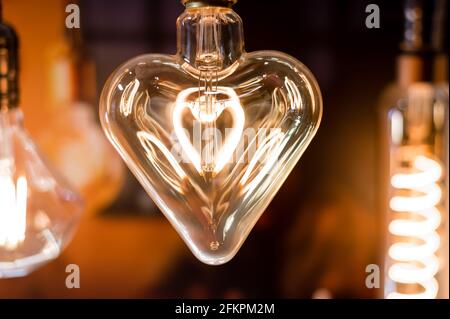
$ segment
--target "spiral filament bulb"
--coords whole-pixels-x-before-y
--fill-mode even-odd
[[[390,209],[394,212],[396,217],[389,225],[389,232],[397,238],[388,249],[389,256],[393,259],[393,263],[388,269],[388,276],[399,286],[404,285],[404,291],[394,291],[388,294],[387,298],[399,299],[410,298],[433,298],[437,296],[439,286],[436,277],[440,265],[437,253],[440,246],[440,237],[437,231],[441,223],[441,213],[438,207],[441,201],[442,193],[439,183],[442,175],[441,164],[435,160],[423,155],[417,155],[409,172],[396,173],[391,178],[391,185],[397,194],[391,198],[389,203]]]

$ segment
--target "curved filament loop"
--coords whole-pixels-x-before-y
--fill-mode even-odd
[[[233,125],[225,141],[219,151],[214,154],[213,165],[215,174],[219,173],[230,160],[241,139],[244,128],[245,120],[245,115],[238,96],[232,88],[224,87],[217,87],[213,93],[217,96],[218,93],[229,97],[222,102],[215,102],[213,109],[214,113],[204,113],[201,108],[201,96],[191,103],[187,99],[193,94],[199,92],[199,88],[189,88],[180,92],[177,97],[172,115],[173,119],[173,125],[176,136],[182,149],[190,161],[194,166],[199,174],[203,174],[201,156],[192,144],[183,127],[183,110],[190,109],[195,119],[201,123],[201,124],[214,121],[218,119],[224,110],[229,111],[232,117]],[[202,91],[205,94],[210,94],[211,92]]]
[[[425,156],[421,155],[415,158],[412,172],[397,173],[391,177],[391,184],[394,189],[408,190],[414,194],[418,192],[420,196],[408,196],[400,195],[392,197],[389,204],[391,209],[400,216],[409,216],[395,218],[389,225],[389,232],[395,236],[402,236],[404,240],[393,243],[389,249],[389,255],[395,262],[388,268],[388,275],[396,284],[417,285],[422,287],[421,291],[413,293],[407,293],[396,291],[390,293],[387,297],[396,299],[405,298],[433,298],[437,296],[439,286],[435,277],[439,269],[439,260],[436,254],[440,246],[440,238],[437,232],[441,222],[441,213],[437,207],[441,201],[442,193],[438,183],[442,174],[442,169],[440,163]],[[417,215],[421,217],[419,221],[413,217]]]

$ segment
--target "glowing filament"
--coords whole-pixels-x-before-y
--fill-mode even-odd
[[[424,156],[417,156],[414,161],[414,171],[407,173],[399,173],[392,176],[391,185],[396,189],[408,190],[412,192],[422,194],[417,196],[392,196],[389,205],[393,211],[402,215],[407,214],[412,218],[398,218],[392,221],[389,226],[389,231],[392,235],[406,238],[406,240],[399,240],[391,245],[389,249],[389,256],[395,261],[388,271],[389,277],[395,282],[399,284],[419,285],[423,290],[413,293],[401,293],[397,291],[392,292],[386,297],[391,298],[433,298],[437,296],[439,286],[435,277],[439,269],[439,260],[436,254],[440,245],[440,238],[437,230],[441,222],[441,214],[437,207],[443,196],[438,182],[442,174],[442,169],[439,163]],[[420,216],[420,220],[415,219],[414,216]]]
[[[201,156],[192,144],[183,128],[182,120],[183,112],[186,108],[189,108],[194,118],[202,123],[210,123],[217,120],[224,110],[228,110],[232,116],[233,122],[233,127],[229,135],[226,139],[222,147],[213,157],[213,169],[214,173],[220,172],[233,156],[233,153],[237,147],[242,136],[245,122],[245,115],[237,95],[233,89],[225,87],[217,87],[214,92],[203,91],[203,95],[212,94],[216,95],[221,94],[225,95],[229,98],[220,103],[215,100],[212,112],[207,112],[202,109],[202,96],[193,102],[188,102],[188,97],[192,94],[199,92],[199,88],[189,88],[182,91],[178,94],[175,106],[173,112],[173,124],[175,133],[182,148],[188,158],[199,173],[202,173],[202,165]]]
[[[11,176],[0,175],[0,245],[10,250],[14,249],[25,239],[26,225],[27,190],[27,179],[21,175],[17,180],[16,186]]]

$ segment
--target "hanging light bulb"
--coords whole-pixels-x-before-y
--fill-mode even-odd
[[[400,47],[402,52],[398,58],[398,70],[397,81],[389,86],[382,96],[382,115],[384,152],[382,157],[384,169],[382,186],[384,215],[386,214],[386,231],[384,297],[397,299],[426,298],[448,298],[448,128],[448,76],[446,71],[443,46],[446,5],[445,1],[406,0],[404,4],[404,15],[405,27],[403,40]]]
[[[446,103],[439,88],[425,82],[419,82],[409,85],[406,105],[391,109],[389,116],[389,125],[391,132],[390,184],[388,205],[389,211],[388,229],[389,234],[386,269],[387,279],[385,290],[387,298],[434,298],[445,295],[440,285],[446,269],[445,248],[447,237],[442,225],[448,220],[445,216],[445,191],[446,187],[445,174],[446,168],[443,149],[445,135]]]
[[[62,249],[70,239],[82,208],[82,204],[79,197],[67,187],[41,157],[34,144],[22,127],[22,111],[18,108],[17,49],[17,38],[13,29],[2,23],[0,18],[0,278],[24,276],[40,265],[57,257]]]
[[[107,136],[150,196],[180,234],[197,258],[208,264],[223,264],[233,257],[312,139],[319,125],[322,109],[321,95],[314,77],[304,65],[286,54],[274,51],[244,52],[241,18],[230,8],[235,0],[185,1],[186,11],[177,19],[178,51],[175,56],[156,54],[139,56],[120,66],[111,76],[103,89],[100,105],[100,117]]]

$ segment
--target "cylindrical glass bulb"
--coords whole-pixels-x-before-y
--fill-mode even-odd
[[[388,236],[385,263],[385,298],[432,298],[448,296],[448,225],[448,153],[448,88],[440,87],[427,82],[417,82],[410,85],[406,90],[405,98],[398,100],[396,105],[387,111],[388,154],[388,170],[386,199]]]

